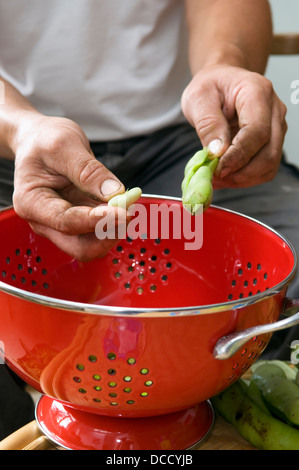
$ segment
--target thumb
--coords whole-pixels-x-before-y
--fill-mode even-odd
[[[209,148],[214,155],[219,157],[223,155],[228,148],[231,142],[231,134],[229,124],[223,112],[222,107],[221,97],[217,90],[206,89],[202,85],[201,89],[197,89],[195,93],[191,86],[191,88],[187,87],[182,96],[182,110],[186,118],[195,129],[203,146]]]
[[[91,154],[91,153],[87,152],[72,160],[70,174],[66,175],[73,183],[78,188],[85,193],[89,194],[92,197],[103,202],[106,202],[114,196],[125,191],[125,187],[118,178],[101,163]]]

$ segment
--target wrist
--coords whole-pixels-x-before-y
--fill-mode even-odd
[[[22,144],[24,140],[24,136],[32,134],[32,129],[36,128],[39,120],[44,116],[35,109],[29,109],[27,110],[19,110],[14,113],[11,117],[9,125],[9,129],[7,142],[7,146],[12,154],[15,156],[19,148]]]
[[[202,60],[201,68],[212,66],[222,65],[238,67],[246,69],[250,69],[248,61],[244,54],[236,45],[232,44],[225,44],[227,45],[218,48],[217,46],[213,51],[209,51],[209,55]]]
[[[14,160],[18,147],[20,139],[19,137],[22,133],[22,129],[26,127],[29,128],[31,123],[36,117],[41,115],[36,111],[17,111],[12,113],[6,113],[6,115],[1,117],[0,144],[0,156],[7,159]]]
[[[16,136],[21,125],[25,122],[40,114],[11,84],[1,77],[0,79],[4,92],[4,99],[0,106],[0,156],[10,159],[14,159],[16,150]]]

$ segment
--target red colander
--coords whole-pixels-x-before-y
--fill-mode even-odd
[[[194,447],[207,435],[213,424],[213,411],[208,399],[223,390],[240,377],[259,357],[269,342],[272,331],[299,323],[299,301],[286,299],[286,291],[295,274],[297,263],[295,251],[287,240],[265,225],[235,212],[212,206],[203,214],[201,227],[195,216],[188,221],[180,199],[144,195],[139,202],[145,216],[142,229],[148,229],[137,237],[125,237],[103,258],[84,263],[76,260],[62,252],[48,240],[35,234],[27,222],[19,218],[12,208],[0,212],[1,245],[0,250],[0,303],[1,307],[0,338],[2,353],[8,366],[24,380],[43,394],[36,408],[36,417],[41,430],[57,444],[69,449],[188,449]],[[202,246],[187,249],[193,224],[196,231],[202,230]],[[159,223],[153,221],[152,207],[161,208]],[[183,232],[187,221],[190,225],[187,235]],[[277,321],[283,313],[287,319]],[[168,216],[168,230],[164,225]]]

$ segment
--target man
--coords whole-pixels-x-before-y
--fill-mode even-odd
[[[5,178],[12,172],[7,161],[15,161],[13,203],[18,214],[29,221],[35,231],[51,240],[70,255],[82,260],[105,255],[111,247],[111,241],[96,239],[95,225],[103,215],[97,207],[128,187],[139,185],[143,192],[179,196],[184,166],[196,150],[217,140],[221,157],[214,182],[216,202],[243,212],[257,213],[261,206],[259,202],[251,209],[251,202],[258,200],[256,188],[263,187],[266,195],[276,187],[276,200],[280,200],[277,185],[271,182],[277,173],[283,180],[287,176],[291,186],[298,182],[297,178],[281,165],[282,146],[286,130],[286,108],[276,95],[271,83],[263,76],[271,43],[271,17],[268,2],[264,0],[141,0],[136,2],[84,0],[53,0],[49,2],[13,0],[0,0],[0,69],[5,99],[0,108],[0,154],[4,158]]]
[[[24,6],[22,1],[14,0],[10,2],[0,2],[1,38],[1,69],[5,90],[5,103],[1,107],[0,151],[3,157],[15,159],[15,182],[14,205],[19,214],[30,221],[35,230],[48,237],[64,250],[81,259],[88,259],[105,253],[109,247],[85,234],[93,233],[98,218],[91,207],[124,190],[124,185],[133,178],[141,187],[143,167],[134,157],[137,170],[126,167],[119,178],[95,160],[89,145],[98,142],[119,142],[125,139],[155,136],[156,141],[162,138],[158,131],[164,130],[173,139],[179,140],[173,127],[190,122],[197,132],[188,129],[187,142],[193,141],[190,149],[181,138],[179,158],[185,161],[201,144],[208,145],[212,140],[219,139],[223,142],[221,163],[218,170],[219,178],[214,187],[241,187],[255,185],[272,179],[278,170],[285,131],[285,107],[277,97],[270,82],[260,75],[264,71],[271,42],[271,22],[268,1],[208,0],[164,0],[157,2],[138,2],[133,7],[116,0],[104,5],[94,0],[63,3],[53,0],[47,4],[32,0]],[[184,7],[189,31],[188,52],[186,43]],[[176,192],[180,191],[181,172],[177,172]],[[155,166],[155,153],[150,158],[150,163]],[[192,77],[190,82],[188,56]],[[181,94],[183,114],[180,108]]]

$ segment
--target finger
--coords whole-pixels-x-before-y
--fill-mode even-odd
[[[98,239],[94,232],[80,235],[70,235],[62,233],[52,229],[52,228],[36,224],[31,224],[33,230],[40,235],[44,236],[55,244],[58,248],[72,257],[80,261],[86,262],[96,258],[105,256],[117,242],[119,238],[112,238]]]
[[[261,149],[249,162],[246,166],[224,178],[215,179],[215,189],[220,189],[224,187],[248,187],[271,181],[275,176],[278,170],[281,160],[283,146],[285,135],[287,131],[287,124],[285,119],[286,111],[285,107],[278,99],[274,101],[271,127],[272,133],[270,142]]]
[[[71,235],[89,233],[95,230],[96,223],[103,217],[114,217],[116,222],[124,213],[129,217],[126,211],[112,206],[103,205],[103,210],[95,212],[94,206],[74,206],[69,202],[58,196],[56,192],[49,188],[36,188],[29,191],[24,191],[16,189],[13,199],[15,209],[19,216],[31,222],[42,226],[46,226],[54,230],[62,233]]]
[[[98,199],[93,197],[92,196],[82,192],[82,191],[77,188],[71,183],[70,185],[65,188],[61,190],[57,191],[58,195],[63,199],[70,202],[73,206],[82,206],[80,205],[87,206],[95,207],[100,204],[99,203]],[[107,203],[102,203],[105,204]]]
[[[223,106],[221,95],[216,88],[210,88],[210,82],[208,86],[202,83],[187,87],[182,96],[182,109],[185,116],[191,125],[195,128],[201,142],[204,147],[208,147],[212,142],[217,141],[217,150],[218,156],[222,155],[229,146],[231,142],[230,126],[222,110]]]
[[[86,136],[79,126],[73,122],[63,119],[63,123],[59,122],[59,128],[60,132],[56,132],[58,124],[55,120],[55,127],[53,133],[53,139],[49,138],[50,133],[45,136],[47,147],[43,148],[42,157],[42,162],[49,171],[54,170],[56,174],[64,176],[83,192],[101,201],[106,202],[113,196],[126,190],[119,179],[101,163],[96,159],[90,147],[89,142]]]
[[[49,226],[34,222],[29,223],[34,231],[34,232],[49,239],[60,249],[71,256],[81,261],[88,261],[94,258],[105,256],[118,240],[125,237],[127,230],[128,223],[130,218],[125,210],[121,209],[110,210],[106,205],[98,206],[97,207],[95,220],[96,224],[92,226],[92,230],[86,233],[82,232],[77,234],[68,233],[64,233]]]
[[[100,201],[107,202],[112,197],[125,191],[125,187],[118,178],[93,156],[86,152],[84,152],[74,157],[73,161],[68,160],[68,167],[65,176],[69,178],[75,186],[84,192],[96,198]]]
[[[267,81],[265,87],[265,82],[260,83],[258,80],[247,82],[245,86],[241,88],[236,97],[236,110],[238,117],[239,130],[233,139],[232,143],[219,162],[217,170],[217,176],[224,177],[246,166],[251,159],[269,142],[271,137],[273,94],[272,84]]]

